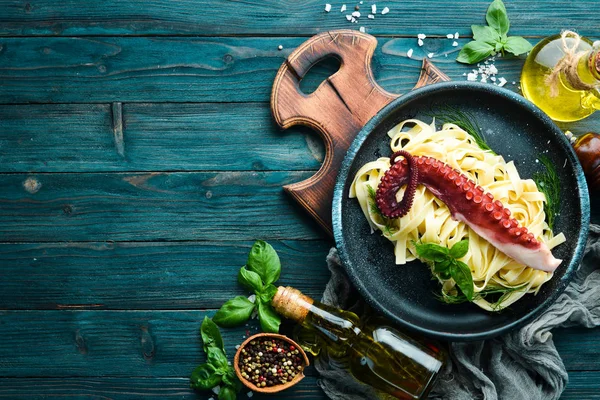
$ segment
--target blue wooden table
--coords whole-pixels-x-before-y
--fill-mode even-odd
[[[339,11],[340,2],[334,2],[331,14],[323,12],[325,1],[271,0],[223,1],[195,0],[0,0],[0,397],[26,399],[53,397],[90,397],[120,399],[209,398],[206,394],[196,395],[189,389],[188,375],[203,359],[198,331],[203,316],[210,315],[228,298],[245,292],[236,284],[236,273],[254,239],[268,239],[280,254],[284,268],[281,281],[318,298],[329,278],[324,258],[333,243],[282,191],[281,186],[312,176],[323,160],[323,147],[318,137],[306,129],[295,128],[283,133],[273,124],[268,102],[273,77],[286,55],[310,36],[328,29],[353,28]],[[471,69],[454,62],[458,50],[445,35],[459,31],[461,46],[469,40],[470,25],[482,23],[488,1],[393,0],[376,2],[380,9],[388,5],[391,13],[360,23],[380,40],[373,64],[378,82],[390,92],[403,93],[411,89],[418,78],[422,57],[434,52],[432,61],[454,80],[465,80],[463,73]],[[533,42],[566,28],[574,28],[587,37],[600,38],[598,1],[508,0],[512,34],[525,36]],[[564,399],[600,399],[600,331],[578,328],[555,331],[554,338],[571,377]],[[323,399],[316,376],[310,376],[284,396],[290,399]],[[516,92],[522,60],[500,60],[495,64]],[[315,68],[302,86],[308,91],[334,71],[328,65]],[[598,129],[600,115],[566,126],[577,134]],[[248,327],[224,331],[228,352],[231,356]],[[595,200],[593,220],[600,223],[600,202]],[[416,42],[418,32],[429,35],[421,49]],[[413,47],[413,58],[405,55]]]

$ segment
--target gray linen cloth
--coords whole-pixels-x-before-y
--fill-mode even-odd
[[[475,342],[449,344],[450,360],[441,373],[429,397],[431,399],[471,400],[475,399],[498,400],[544,400],[559,399],[568,381],[568,374],[553,342],[551,329],[558,327],[584,326],[590,328],[600,325],[600,243],[600,225],[591,225],[584,258],[573,280],[566,290],[546,312],[529,324],[520,329],[490,340]],[[375,392],[372,388],[357,381],[339,364],[323,355],[315,360],[315,367],[322,376],[318,383],[330,399],[339,400],[383,399],[389,397]],[[332,275],[321,300],[326,304],[354,311],[359,315],[365,313],[368,308],[352,287],[340,264],[336,249],[332,249],[327,259]]]

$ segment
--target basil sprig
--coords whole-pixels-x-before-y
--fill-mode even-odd
[[[237,394],[241,389],[241,384],[235,373],[233,367],[229,365],[225,352],[223,340],[218,327],[211,319],[205,317],[200,330],[203,343],[203,348],[207,356],[207,362],[196,367],[190,376],[191,388],[201,390],[210,390],[218,385],[223,385],[220,389],[218,396],[218,400],[236,400]]]
[[[472,25],[473,36],[474,40],[466,44],[461,50],[457,58],[458,62],[469,64],[473,64],[481,61],[494,53],[503,53],[508,52],[516,56],[527,52],[531,50],[532,46],[526,39],[518,36],[507,36],[510,27],[510,23],[504,3],[500,0],[494,0],[488,8],[486,15],[487,26]]]
[[[218,311],[213,318],[214,322],[222,327],[232,327],[241,325],[249,319],[254,311],[257,311],[262,330],[266,332],[278,333],[281,319],[271,306],[271,301],[278,289],[273,285],[279,278],[281,271],[281,264],[277,253],[270,244],[263,241],[256,241],[252,247],[246,265],[241,268],[238,274],[238,280],[241,285],[255,293],[254,303],[244,296],[239,296],[226,302]]]
[[[463,240],[453,245],[450,249],[443,246],[432,243],[414,243],[418,257],[422,260],[427,261],[432,267],[434,273],[438,274],[440,278],[444,280],[453,279],[458,287],[469,302],[474,299],[474,287],[472,275],[470,269],[467,264],[458,260],[467,254],[468,250],[468,240]]]

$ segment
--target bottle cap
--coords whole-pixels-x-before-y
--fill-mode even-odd
[[[293,320],[299,323],[303,322],[313,302],[311,298],[302,294],[299,290],[291,287],[284,287],[280,286],[277,291],[271,303],[276,312],[285,317]]]

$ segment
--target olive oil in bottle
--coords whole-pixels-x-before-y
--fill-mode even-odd
[[[544,39],[533,48],[527,58],[522,71],[521,80],[521,86],[524,96],[535,104],[556,121],[570,122],[582,119],[590,115],[600,107],[600,93],[597,88],[600,83],[600,56],[599,49],[594,47],[590,40],[579,36],[572,32],[555,35]],[[550,85],[548,78],[556,68],[560,68],[554,82]]]
[[[348,357],[351,374],[359,380],[391,395],[399,399],[422,399],[426,397],[445,360],[445,354],[437,347],[433,345],[428,346],[410,338],[391,327],[383,320],[363,325],[356,314],[331,307],[315,301],[293,288],[280,286],[271,304],[278,313],[301,324],[305,331],[313,332],[321,338],[325,344],[329,355],[333,357]]]

